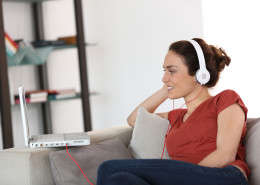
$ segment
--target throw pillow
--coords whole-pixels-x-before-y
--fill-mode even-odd
[[[147,112],[144,108],[140,107],[138,111],[137,117],[136,120],[135,125],[129,147],[131,153],[133,157],[139,159],[143,159],[150,158],[157,159],[161,158],[162,154],[165,137],[169,125],[169,121],[157,115]],[[165,146],[165,150],[164,154],[163,159],[170,159]]]
[[[251,171],[251,174],[249,180],[249,184],[252,185],[259,185],[260,183],[260,162],[259,158],[260,154],[260,118],[256,118],[258,119],[248,119],[247,124],[247,134],[244,142],[246,149],[246,161]]]
[[[70,155],[74,158],[90,181],[91,183],[96,184],[97,176],[97,170],[101,163],[107,160],[116,159],[130,159],[132,158],[127,148],[120,139],[117,138],[115,139],[92,145],[80,147],[72,147],[68,149]],[[89,184],[82,173],[78,167],[68,155],[66,149],[65,150],[55,151],[50,152],[50,159],[52,172],[56,185],[69,185],[74,184],[81,185],[85,185]]]

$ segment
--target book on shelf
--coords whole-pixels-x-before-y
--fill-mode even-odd
[[[71,45],[75,44],[73,45],[77,44],[77,36],[66,36],[64,37],[58,37],[58,40],[63,41],[67,44],[73,44]]]
[[[44,102],[48,100],[54,100],[61,99],[72,98],[77,96],[76,90],[74,89],[63,89],[59,90],[44,90],[26,91],[25,94],[25,98],[27,103]],[[19,96],[20,95],[15,95],[15,103],[18,104],[20,103]]]
[[[48,94],[47,90],[38,90],[34,91],[28,91],[25,93],[25,97],[30,98],[36,98],[47,97],[48,95]]]
[[[46,102],[47,101],[47,97],[43,98],[45,97],[40,97],[42,98],[25,98],[27,104],[28,103],[33,103],[42,102]],[[20,104],[20,99],[19,98],[15,98],[15,104]]]
[[[17,49],[18,49],[18,44],[11,38],[7,32],[5,32],[5,38],[7,38],[9,42],[11,42],[12,45]]]
[[[6,51],[7,55],[11,57],[17,52],[18,48],[18,46],[16,42],[14,42],[14,41],[5,31],[5,43]]]
[[[25,99],[27,103],[43,102],[47,101],[48,94],[46,90],[38,90],[36,91],[29,91],[25,92]],[[20,95],[15,95],[15,103],[18,104],[20,103],[19,96]]]
[[[59,89],[55,90],[48,90],[48,94],[63,94],[76,93],[76,90],[73,88],[69,88],[71,89],[61,89],[57,90]]]
[[[77,96],[76,90],[74,89],[63,89],[59,90],[49,90],[48,93],[48,99],[51,100],[59,99],[72,98]]]

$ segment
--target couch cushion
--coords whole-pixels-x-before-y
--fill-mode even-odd
[[[99,165],[103,162],[107,160],[116,159],[130,159],[132,158],[127,148],[124,144],[120,139],[117,138],[112,140],[107,141],[97,144],[81,147],[72,147],[68,149],[70,154],[80,166],[83,171],[90,181],[91,183],[95,184],[97,177],[97,172]],[[56,185],[72,185],[70,184],[84,185],[88,184],[84,176],[78,167],[69,156],[66,150],[56,151],[50,152],[50,157],[52,172]]]
[[[251,171],[251,174],[249,180],[250,185],[259,185],[260,183],[260,157],[259,159],[260,153],[260,118],[256,118],[258,119],[248,119],[247,122],[247,134],[244,142],[246,147],[246,161]]]
[[[138,112],[136,120],[135,125],[129,147],[130,151],[134,158],[144,159],[147,158],[152,158],[157,159],[161,158],[162,154],[165,137],[169,125],[169,121],[157,115],[147,112],[144,108],[140,107],[138,111]],[[164,157],[162,158],[166,159],[170,159],[165,147]]]

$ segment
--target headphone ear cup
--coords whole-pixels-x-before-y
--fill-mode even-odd
[[[206,66],[206,64],[203,52],[201,46],[194,40],[188,40],[194,47],[196,51],[198,57],[199,65],[199,71],[198,69],[195,75],[195,77],[196,81],[202,85],[205,85],[210,79],[210,74],[207,69]]]
[[[210,72],[209,74],[208,70],[204,70],[198,69],[195,75],[195,77],[196,81],[202,85],[205,85],[210,79]]]

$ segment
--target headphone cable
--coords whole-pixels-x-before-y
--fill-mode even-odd
[[[87,180],[90,185],[93,185],[89,180],[85,174],[80,166],[76,161],[70,154],[68,150],[67,143],[66,145],[66,149],[67,153],[69,156],[74,162],[78,167],[83,175],[84,175],[85,179]]]

